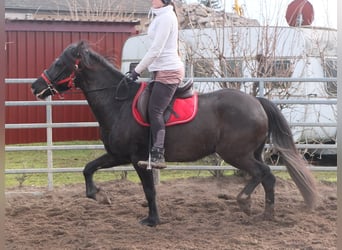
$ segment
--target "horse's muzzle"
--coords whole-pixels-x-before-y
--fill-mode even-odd
[[[52,94],[53,92],[54,91],[49,88],[45,88],[47,89],[44,89],[41,91],[37,93],[36,92],[34,89],[31,89],[34,96],[35,95],[37,99],[41,99],[42,100],[46,99],[49,95],[54,95]]]
[[[31,88],[32,94],[36,96],[39,99],[43,100],[47,98],[47,97],[51,95],[55,95],[57,91],[46,83],[43,78],[39,78],[34,82],[32,83]]]

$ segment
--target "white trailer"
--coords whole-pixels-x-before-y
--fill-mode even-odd
[[[240,78],[267,77],[314,78],[337,77],[337,30],[333,29],[308,27],[273,27],[252,26],[236,27],[193,29],[185,29],[180,31],[180,53],[186,66],[186,77],[206,77],[223,78],[232,77]],[[337,91],[337,82],[284,82],[265,82],[264,96],[269,99],[300,100],[327,100],[336,99]],[[290,123],[336,123],[337,119],[336,105],[320,105],[314,104],[304,105],[281,105],[283,113]],[[336,126],[323,126],[293,127],[292,131],[295,139],[299,143],[336,143]],[[151,42],[145,34],[132,37],[127,40],[123,48],[122,59],[122,72],[127,72],[133,69],[145,54]],[[258,83],[248,82],[243,84],[235,83],[228,83],[220,84],[210,82],[206,83],[197,83],[195,86],[200,93],[223,87],[234,87],[253,95],[260,95]],[[336,150],[315,150],[315,154],[324,155],[331,154],[336,155]],[[150,77],[147,71],[142,74],[142,77]]]

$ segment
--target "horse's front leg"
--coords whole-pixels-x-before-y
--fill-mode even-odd
[[[154,226],[155,226],[161,223],[160,222],[158,210],[156,200],[156,191],[153,176],[153,171],[151,170],[143,169],[137,166],[137,164],[134,164],[137,173],[140,178],[148,205],[149,210],[148,212],[148,216],[140,221],[141,225]]]
[[[99,169],[112,167],[118,165],[118,164],[113,158],[113,157],[107,154],[104,154],[98,158],[88,163],[85,167],[83,171],[84,179],[85,177],[86,192],[86,196],[95,200],[96,200],[96,195],[99,191],[99,190],[94,183],[93,178],[93,174]]]

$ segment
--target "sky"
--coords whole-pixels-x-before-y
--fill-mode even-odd
[[[247,17],[258,19],[260,23],[270,22],[270,23],[274,24],[287,25],[286,19],[285,18],[287,6],[293,1],[291,0],[239,0],[239,4],[245,8],[246,16]],[[314,11],[314,20],[312,24],[314,26],[337,28],[337,0],[308,0],[313,5]],[[226,0],[226,6],[232,6],[235,0]]]
[[[287,6],[293,1],[291,0],[238,0],[239,5],[243,6],[245,13],[245,17],[250,18],[257,19],[260,24],[277,25],[283,25],[288,26],[285,18]],[[337,0],[308,0],[313,5],[314,11],[314,20],[312,26],[324,27],[337,28]],[[232,7],[234,3],[234,0],[220,0],[225,4],[227,12],[232,12]],[[187,0],[188,3],[197,2],[196,0]]]

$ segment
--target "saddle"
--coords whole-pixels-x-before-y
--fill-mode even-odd
[[[178,87],[172,100],[170,104],[164,113],[164,118],[166,126],[173,125],[189,121],[193,119],[197,111],[197,94],[193,90],[193,80],[189,79],[188,81]],[[153,86],[153,82],[148,84],[144,83],[141,83],[141,86],[133,102],[133,114],[135,118],[140,124],[145,126],[149,126],[148,121],[148,106],[149,100]]]

